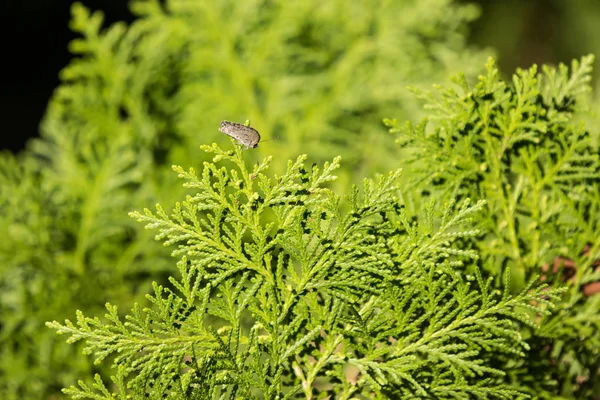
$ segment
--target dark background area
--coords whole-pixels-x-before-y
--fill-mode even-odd
[[[67,48],[68,43],[77,36],[69,28],[71,0],[0,0],[0,37],[2,41],[2,72],[3,82],[0,94],[0,128],[2,132],[0,149],[9,149],[16,151],[23,149],[27,140],[38,135],[38,127],[54,89],[59,85],[59,71],[68,64],[71,56]],[[84,0],[80,2],[92,10],[102,10],[105,17],[104,25],[107,26],[117,21],[132,21],[133,17],[128,8],[128,0]]]
[[[0,123],[2,134],[0,149],[21,150],[28,139],[38,134],[38,127],[50,96],[59,83],[59,72],[71,59],[66,45],[76,36],[69,28],[70,6],[73,2],[68,0],[0,0],[0,37],[2,41],[2,54],[3,86],[0,92]],[[481,5],[482,15],[471,27],[469,39],[474,45],[496,49],[500,67],[506,73],[519,66],[526,67],[532,64],[565,62],[591,52],[599,52],[596,48],[600,42],[600,0],[464,0]],[[132,21],[133,17],[128,9],[128,0],[83,0],[82,3],[93,10],[103,10],[105,17],[105,27],[117,21]]]
[[[557,64],[561,62],[568,64],[573,60],[592,53],[600,57],[600,0],[459,0],[464,3],[478,3],[481,9],[481,17],[471,25],[469,40],[471,44],[486,47],[490,46],[496,50],[499,65],[505,74],[511,73],[518,67],[527,68],[535,63],[539,65],[544,63]],[[596,67],[595,77],[600,76]]]

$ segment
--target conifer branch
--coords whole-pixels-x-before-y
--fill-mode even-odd
[[[130,215],[158,232],[157,239],[174,246],[180,277],[170,279],[171,288],[154,283],[147,308],[136,305],[123,320],[115,306],[107,304],[106,322],[77,313],[77,322],[47,323],[60,334],[69,334],[69,342],[83,341],[86,354],[93,354],[97,363],[109,361],[119,370],[114,379],[121,393],[148,393],[179,398],[231,398],[296,397],[315,398],[330,393],[361,394],[368,397],[402,398],[413,395],[447,397],[479,394],[502,399],[521,392],[502,383],[501,355],[523,358],[529,346],[516,328],[521,323],[535,328],[534,317],[548,314],[559,293],[533,283],[518,295],[495,293],[472,262],[479,257],[475,251],[460,249],[459,243],[480,233],[470,225],[485,203],[449,202],[440,209],[431,201],[421,222],[415,224],[398,198],[400,171],[364,181],[362,191],[355,187],[344,202],[325,185],[333,181],[340,159],[307,169],[304,155],[289,163],[285,174],[271,178],[265,175],[271,158],[264,159],[250,171],[245,166],[240,146],[233,141],[234,150],[225,151],[215,145],[202,148],[213,156],[199,175],[192,169],[173,168],[192,192],[168,214],[159,204],[154,211],[134,212]],[[85,384],[64,391],[79,399],[107,395],[100,380],[92,387]],[[475,267],[475,277],[468,281],[455,267],[466,264]],[[356,370],[354,378],[344,372],[348,367]]]

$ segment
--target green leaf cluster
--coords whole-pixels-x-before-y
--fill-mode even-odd
[[[473,87],[461,75],[454,79],[455,87],[439,87],[433,92],[418,92],[432,116],[416,126],[409,123],[402,128],[394,119],[386,121],[406,154],[412,155],[407,172],[410,187],[416,190],[415,203],[425,201],[430,196],[445,198],[486,198],[486,211],[479,220],[486,233],[466,246],[478,249],[489,272],[497,277],[504,268],[510,268],[521,286],[537,273],[556,287],[566,286],[567,292],[555,315],[544,321],[546,328],[535,335],[536,345],[520,373],[512,378],[518,383],[530,382],[530,394],[546,398],[575,398],[588,399],[600,392],[600,296],[595,288],[600,280],[600,164],[598,121],[588,115],[590,85],[593,55],[573,61],[570,68],[562,64],[557,68],[544,66],[540,73],[535,66],[515,73],[510,84],[501,80],[493,60],[488,61],[487,70]]]
[[[168,285],[155,284],[148,308],[136,304],[125,317],[120,316],[116,307],[108,303],[105,321],[78,313],[77,322],[47,323],[60,334],[69,334],[69,342],[84,341],[84,352],[94,355],[96,363],[110,362],[116,370],[113,380],[118,398],[288,398],[453,398],[512,399],[523,395],[524,388],[507,382],[507,376],[531,348],[519,327],[537,328],[535,320],[549,313],[560,292],[532,282],[515,295],[509,291],[510,269],[505,275],[505,291],[495,290],[474,264],[478,253],[461,248],[464,241],[481,233],[471,226],[485,202],[436,205],[432,201],[422,212],[424,223],[416,223],[398,197],[400,170],[365,181],[361,190],[354,186],[344,200],[327,187],[339,165],[339,157],[321,167],[305,165],[306,155],[289,162],[285,174],[269,177],[266,172],[272,159],[266,158],[249,171],[244,164],[242,146],[235,144],[234,151],[223,150],[216,145],[203,147],[215,157],[199,172],[173,167],[191,193],[168,214],[159,204],[154,211],[134,212],[130,215],[158,232],[157,239],[175,247],[173,255],[178,257],[179,278],[171,277]],[[108,399],[114,395],[97,375],[95,383],[64,389],[73,398]],[[464,264],[473,267],[473,275],[459,271]]]
[[[265,141],[259,148],[259,155],[278,154],[274,167],[277,172],[285,170],[285,161],[305,152],[319,162],[330,159],[332,153],[342,155],[346,161],[343,170],[339,171],[342,187],[346,188],[354,175],[363,176],[374,171],[386,172],[395,166],[393,139],[388,135],[372,133],[382,132],[380,120],[393,111],[407,116],[419,111],[418,105],[405,89],[406,85],[428,85],[446,77],[452,70],[461,69],[472,75],[476,73],[475,61],[484,60],[482,53],[468,49],[465,44],[464,25],[478,15],[477,9],[469,5],[459,5],[450,0],[402,1],[370,0],[350,3],[340,0],[324,2],[316,0],[286,2],[258,0],[245,1],[242,6],[237,1],[202,2],[171,0],[163,8],[157,0],[139,0],[132,3],[132,8],[140,17],[140,24],[159,33],[162,40],[146,57],[160,51],[168,61],[156,74],[160,74],[160,86],[172,90],[157,97],[157,113],[169,116],[169,130],[188,145],[180,150],[191,160],[198,146],[215,141],[223,143],[223,136],[214,129],[222,119],[240,122],[250,119]]]
[[[91,12],[79,3],[73,4],[71,28],[80,36],[69,45],[75,59],[61,71],[61,82],[48,105],[39,140],[34,140],[21,155],[0,154],[0,340],[0,397],[5,399],[46,398],[76,379],[100,368],[75,355],[81,348],[62,344],[43,324],[46,320],[66,318],[75,309],[98,315],[106,301],[129,307],[151,289],[153,279],[165,283],[170,263],[167,250],[155,244],[127,216],[128,212],[159,201],[170,206],[184,192],[165,167],[175,163],[197,167],[203,164],[197,153],[198,144],[228,141],[217,129],[221,118],[240,122],[249,118],[267,141],[259,147],[263,155],[279,153],[274,162],[285,172],[285,161],[307,151],[322,162],[333,154],[343,154],[348,161],[340,172],[342,188],[353,177],[394,168],[393,139],[379,128],[378,121],[393,110],[406,115],[416,112],[416,103],[402,91],[405,83],[428,84],[458,69],[472,72],[481,54],[466,47],[463,35],[466,23],[478,16],[475,8],[448,0],[402,1],[323,2],[317,0],[287,1],[245,1],[133,0],[130,7],[137,19],[128,26],[122,22],[105,27],[102,12]]]

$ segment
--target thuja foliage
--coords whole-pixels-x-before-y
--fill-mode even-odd
[[[536,66],[515,72],[510,83],[501,80],[493,60],[487,64],[487,71],[473,87],[460,75],[453,81],[458,87],[448,88],[439,87],[432,93],[417,92],[426,102],[432,116],[417,125],[408,124],[401,128],[395,120],[387,121],[407,154],[414,155],[408,174],[413,188],[418,189],[422,199],[432,196],[450,198],[486,198],[486,210],[479,220],[487,234],[470,241],[481,254],[490,273],[498,276],[501,270],[509,267],[522,283],[539,273],[555,286],[565,286],[568,290],[556,313],[545,322],[546,328],[536,334],[534,348],[514,380],[530,384],[530,392],[544,398],[591,398],[600,392],[600,296],[597,288],[600,277],[600,169],[598,122],[588,116],[586,111],[593,55],[572,62],[570,69],[563,64],[557,68],[544,66],[539,73]]]
[[[338,174],[350,180],[353,170],[393,169],[392,138],[372,128],[393,110],[407,115],[416,111],[416,104],[402,90],[407,82],[420,85],[443,79],[450,71],[475,69],[481,53],[467,49],[463,35],[467,22],[476,17],[477,9],[445,0],[379,2],[374,0],[357,2],[305,0],[301,1],[240,1],[138,0],[130,3],[136,19],[130,26],[120,22],[106,27],[101,12],[91,12],[79,3],[73,4],[70,28],[79,35],[68,47],[75,59],[60,72],[61,83],[51,98],[39,136],[21,155],[0,154],[0,399],[45,398],[56,394],[59,388],[97,368],[81,357],[74,361],[78,348],[66,346],[42,325],[45,320],[66,318],[74,307],[96,315],[108,299],[116,305],[130,305],[151,287],[152,280],[163,280],[168,269],[168,252],[150,240],[126,213],[158,200],[170,205],[182,192],[164,165],[202,165],[197,150],[199,143],[228,140],[216,130],[221,118],[241,122],[249,118],[266,140],[259,150],[281,154],[276,163],[307,151],[322,161],[342,152],[348,161]]]
[[[306,155],[288,162],[286,173],[272,177],[266,173],[272,159],[266,158],[249,170],[245,165],[241,145],[226,151],[214,144],[203,149],[214,156],[213,162],[206,162],[199,174],[192,168],[173,167],[191,193],[169,213],[158,204],[155,211],[134,212],[130,215],[158,233],[156,238],[174,247],[179,274],[170,278],[168,285],[155,284],[148,308],[136,304],[124,318],[115,306],[108,304],[104,320],[77,312],[77,322],[47,323],[61,334],[70,335],[68,342],[84,341],[85,352],[94,356],[97,363],[110,363],[114,368],[113,389],[109,389],[98,374],[94,381],[64,390],[74,398],[163,398],[196,399],[357,398],[512,399],[523,395],[519,383],[507,384],[507,374],[525,358],[530,345],[519,331],[523,327],[537,328],[535,319],[548,314],[558,294],[532,282],[521,291],[511,295],[507,268],[504,290],[498,290],[473,266],[478,253],[461,248],[460,243],[481,233],[471,225],[485,203],[470,204],[468,200],[436,206],[433,202],[422,210],[418,224],[398,198],[400,170],[364,182],[360,190],[355,186],[344,199],[327,188],[339,166],[339,157],[321,167],[305,165]],[[472,265],[473,275],[461,273],[459,266]]]
[[[125,112],[145,113],[152,110],[152,119],[172,135],[169,139],[188,144],[179,148],[177,154],[191,160],[199,144],[225,140],[215,129],[221,119],[242,122],[248,118],[265,139],[275,139],[258,149],[263,154],[281,154],[273,160],[282,171],[286,160],[306,151],[321,162],[329,159],[331,154],[341,154],[348,161],[339,173],[344,182],[349,181],[357,169],[360,177],[374,170],[387,171],[395,165],[392,138],[385,134],[373,135],[373,131],[381,132],[380,120],[393,111],[408,115],[420,109],[405,89],[406,85],[428,85],[459,69],[475,74],[476,60],[484,61],[481,52],[468,50],[464,37],[465,25],[479,14],[472,5],[456,4],[451,0],[389,1],[372,0],[349,3],[343,0],[271,1],[260,0],[207,2],[182,0],[138,0],[130,3],[138,19],[128,30],[116,26],[104,35],[97,29],[87,29],[84,39],[74,43],[73,49],[84,52],[86,61],[95,64],[87,51],[94,38],[108,39],[112,65],[122,72],[121,82],[139,82],[135,90],[149,90],[153,94],[132,111],[124,101]],[[140,83],[139,72],[146,81]]]

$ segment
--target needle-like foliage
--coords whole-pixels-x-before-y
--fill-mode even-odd
[[[495,290],[475,266],[470,276],[455,267],[476,262],[478,254],[459,245],[480,232],[471,226],[485,202],[437,205],[432,202],[420,212],[422,223],[415,222],[398,197],[400,170],[364,182],[362,190],[355,187],[344,200],[327,188],[339,166],[339,157],[321,167],[305,165],[306,155],[288,163],[286,173],[271,178],[267,173],[271,159],[267,157],[250,170],[246,168],[241,147],[234,142],[234,150],[225,151],[215,145],[203,149],[214,155],[213,162],[206,162],[199,174],[193,169],[173,168],[192,192],[168,214],[159,204],[154,211],[134,212],[130,215],[158,232],[157,238],[174,247],[179,273],[167,286],[155,284],[147,308],[136,304],[125,318],[109,303],[104,321],[77,313],[77,322],[47,323],[70,342],[83,341],[86,353],[94,356],[97,363],[111,363],[115,368],[116,396],[137,398],[216,399],[368,398],[511,399],[521,396],[523,388],[504,379],[530,348],[518,327],[536,327],[535,318],[548,314],[558,294],[532,282],[517,294],[510,294],[510,270],[506,270],[504,291]],[[107,399],[114,396],[98,375],[95,381],[64,390],[74,398]]]
[[[107,300],[122,307],[140,301],[154,279],[164,284],[169,261],[168,253],[139,229],[126,212],[160,201],[170,207],[183,190],[166,166],[174,163],[196,167],[209,158],[197,151],[200,143],[227,143],[227,137],[217,130],[221,119],[242,122],[249,118],[264,138],[248,163],[253,165],[259,156],[278,154],[271,169],[284,172],[286,160],[308,152],[319,163],[341,153],[346,159],[336,184],[347,189],[349,181],[396,168],[394,141],[382,128],[380,118],[402,109],[402,115],[414,115],[419,105],[405,89],[406,84],[427,86],[458,70],[477,72],[483,53],[466,45],[467,23],[479,15],[476,6],[453,0],[365,0],[359,1],[283,0],[119,0],[129,4],[135,21],[107,24],[101,10],[90,10],[80,3],[72,1],[70,25],[76,37],[68,46],[73,58],[60,73],[61,82],[50,99],[39,135],[20,156],[0,153],[0,399],[55,398],[61,387],[96,368],[86,359],[73,360],[79,347],[67,346],[43,325],[46,320],[66,318],[75,309],[98,315]]]
[[[479,249],[489,272],[498,278],[505,267],[512,270],[519,288],[532,277],[540,273],[554,286],[568,286],[568,295],[545,329],[535,341],[536,346],[516,380],[522,383],[528,382],[532,394],[554,399],[558,393],[566,398],[588,399],[600,393],[600,298],[598,287],[600,279],[600,155],[598,122],[588,117],[586,94],[590,89],[593,55],[572,62],[570,69],[562,64],[557,68],[546,66],[539,73],[536,66],[515,72],[510,83],[502,81],[492,59],[487,63],[487,71],[473,87],[460,75],[453,81],[459,88],[439,88],[431,93],[417,92],[426,102],[432,116],[417,126],[409,124],[402,128],[393,120],[386,121],[398,138],[404,152],[411,155],[406,175],[423,200],[431,195],[444,198],[485,198],[488,202],[480,220],[487,233],[471,242],[473,247]]]

